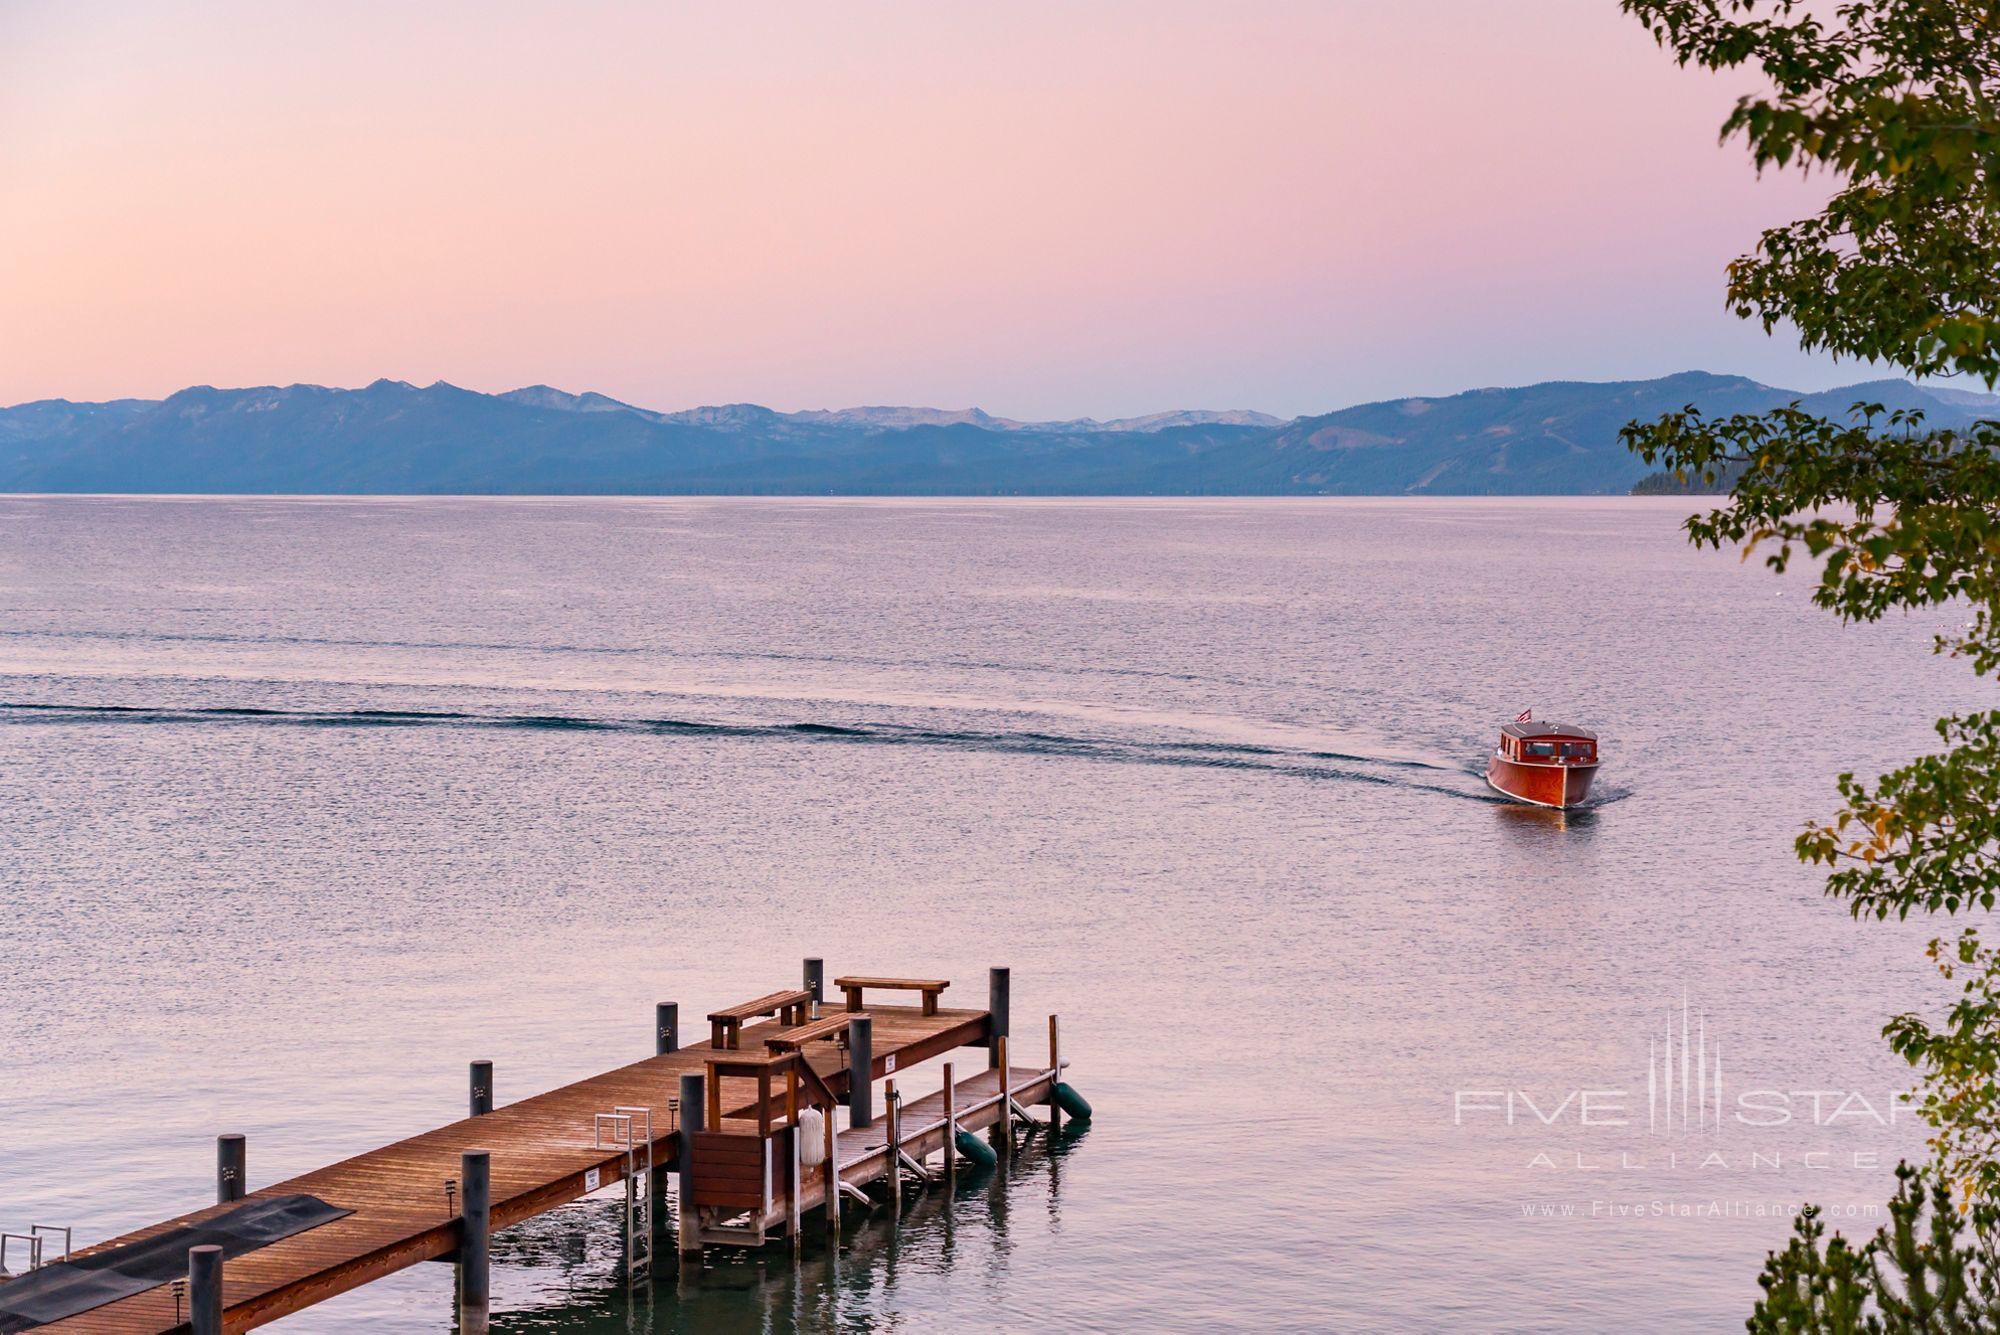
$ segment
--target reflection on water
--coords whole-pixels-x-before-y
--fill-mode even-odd
[[[1560,846],[1536,837],[1555,832],[1572,833],[1580,838],[1587,837],[1601,818],[1600,808],[1594,805],[1563,809],[1506,801],[1494,806],[1499,829],[1512,840],[1539,850],[1551,850]]]
[[[831,1247],[817,1216],[805,1222],[803,1257],[794,1264],[788,1240],[755,1251],[710,1247],[699,1265],[676,1266],[671,1235],[661,1239],[657,1275],[628,1288],[622,1261],[623,1204],[617,1199],[588,1199],[495,1235],[496,1305],[490,1328],[496,1332],[568,1332],[577,1335],[628,1335],[633,1332],[786,1332],[870,1327],[898,1307],[898,1291],[909,1278],[943,1274],[967,1260],[979,1268],[981,1284],[1013,1284],[1013,1235],[1023,1227],[1048,1237],[1063,1229],[1063,1162],[1082,1151],[1091,1126],[1067,1121],[1052,1144],[1045,1130],[1027,1138],[999,1168],[982,1171],[962,1165],[955,1192],[942,1181],[919,1189],[906,1184],[901,1224],[897,1226],[885,1201],[863,1215],[850,1204],[838,1250]]]

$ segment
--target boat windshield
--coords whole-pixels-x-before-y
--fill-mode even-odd
[[[1503,749],[1514,755],[1540,759],[1560,759],[1581,763],[1595,761],[1595,743],[1585,740],[1572,741],[1553,739],[1540,740],[1516,740]]]

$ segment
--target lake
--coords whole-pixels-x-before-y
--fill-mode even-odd
[[[716,1256],[700,1284],[625,1295],[612,1193],[496,1238],[496,1330],[963,1328],[1477,1330],[1738,1329],[1800,1200],[1824,1201],[1863,1235],[1923,1129],[1894,1099],[1911,1082],[1877,1033],[1886,1016],[1945,996],[1921,956],[1927,925],[1853,924],[1790,851],[1801,822],[1833,812],[1836,772],[1872,773],[1935,746],[1934,717],[1986,701],[1966,669],[1929,653],[1944,612],[1853,629],[1809,604],[1810,579],[1686,546],[1679,500],[1000,501],[11,498],[0,511],[0,1229],[67,1223],[88,1243],[211,1200],[215,1133],[245,1132],[255,1187],[463,1115],[466,1061],[492,1058],[502,1103],[650,1054],[654,1002],[694,1015],[793,982],[807,954],[832,971],[949,976],[964,1004],[982,1004],[989,965],[1011,966],[1017,1034],[1060,1011],[1071,1079],[1098,1112],[1089,1129],[828,1258]],[[1606,761],[1590,808],[1564,815],[1498,802],[1481,777],[1500,725],[1527,708],[1598,729]],[[450,1330],[451,1268],[425,1265],[281,1323],[286,1330]]]

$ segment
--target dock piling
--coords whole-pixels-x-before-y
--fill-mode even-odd
[[[989,1012],[990,1016],[989,1069],[997,1068],[1000,1064],[1001,1044],[1010,1033],[1010,969],[1006,967],[989,968]]]
[[[188,1283],[190,1327],[193,1335],[222,1335],[223,1296],[222,1289],[223,1252],[219,1245],[208,1244],[191,1247],[188,1251]]]
[[[893,1216],[900,1221],[902,1200],[901,1186],[903,1169],[900,1130],[899,1101],[894,1082],[888,1081],[884,1092],[888,1153],[887,1158],[890,1198]]]
[[[490,1151],[468,1150],[461,1153],[461,1224],[458,1260],[461,1321],[482,1324],[490,1303],[490,1214],[491,1200]]]
[[[228,1133],[217,1137],[217,1204],[226,1203],[242,1199],[246,1192],[247,1157],[246,1138],[240,1134]]]
[[[1062,1112],[1059,1100],[1056,1096],[1056,1086],[1060,1084],[1062,1075],[1057,1014],[1050,1014],[1049,1019],[1049,1066],[1054,1073],[1048,1102],[1049,1114],[1049,1131],[1051,1140],[1061,1131]]]
[[[679,1076],[679,1115],[678,1134],[679,1156],[679,1248],[683,1257],[699,1257],[701,1252],[698,1215],[694,1201],[694,1136],[705,1127],[705,1074],[686,1073]]]
[[[673,1002],[656,1003],[656,1055],[666,1055],[678,1050],[678,1004]]]
[[[1007,1036],[1003,1035],[996,1040],[1000,1092],[999,1099],[1000,1116],[993,1126],[993,1132],[998,1138],[996,1148],[1004,1161],[1010,1161],[1014,1146],[1013,1105]]]
[[[792,1124],[787,1138],[790,1144],[787,1230],[789,1234],[792,1259],[795,1266],[802,1258],[802,1222],[801,1199],[805,1185],[805,1174],[803,1160],[803,1130],[795,1113],[792,1118]]]
[[[469,1116],[476,1117],[490,1113],[493,1109],[493,1062],[489,1060],[474,1060],[469,1065]]]
[[[943,1080],[944,1123],[943,1146],[944,1161],[948,1187],[955,1188],[956,1182],[957,1151],[956,1140],[958,1132],[955,1109],[955,1092],[954,1063],[943,1063],[942,1076]]]
[[[838,1163],[838,1138],[836,1124],[837,1109],[830,1107],[826,1109],[824,1122],[825,1152],[825,1198],[826,1222],[830,1242],[837,1251],[841,1227],[840,1181]]]
[[[872,1124],[872,1019],[864,1014],[850,1020],[848,1025],[850,1074],[849,1103],[849,1127],[865,1127]]]

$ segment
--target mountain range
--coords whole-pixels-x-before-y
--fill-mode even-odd
[[[1920,410],[1937,426],[2000,418],[2000,397],[1888,379],[1808,394],[1701,371],[1648,380],[1604,383],[1563,381],[1376,402],[1288,420],[1252,411],[1173,411],[1117,420],[1017,421],[979,411],[890,406],[792,412],[739,403],[667,413],[540,384],[499,394],[381,379],[359,390],[302,385],[237,389],[187,388],[162,400],[40,401],[0,409],[0,490],[23,492],[414,494],[1086,494],[1371,495],[1624,494],[1649,471],[1617,442],[1619,426],[1693,404],[1710,413],[1755,412],[1792,402],[1829,416],[1844,416],[1857,400]]]

